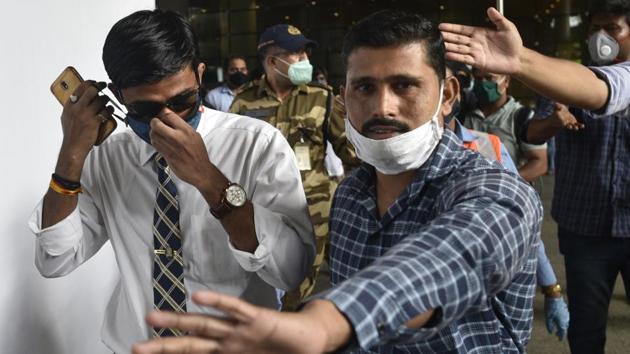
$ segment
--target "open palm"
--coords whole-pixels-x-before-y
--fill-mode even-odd
[[[164,328],[175,328],[190,335],[179,337],[158,338],[136,345],[133,354],[171,354],[180,353],[197,354],[220,353],[303,354],[319,354],[324,352],[324,344],[316,327],[308,324],[308,319],[297,313],[283,313],[254,306],[238,298],[211,292],[202,292],[193,294],[193,300],[200,305],[214,308],[224,313],[228,317],[222,318],[207,315],[190,313],[154,312],[147,317],[147,322],[152,326]]]
[[[472,65],[482,70],[499,74],[512,74],[518,71],[520,67],[520,54],[523,48],[522,40],[515,25],[493,8],[488,8],[488,16],[497,29],[493,29],[444,23],[439,26],[445,41],[447,59],[461,62]]]

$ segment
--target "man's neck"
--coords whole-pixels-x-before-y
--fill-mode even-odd
[[[500,97],[497,101],[487,106],[479,108],[484,115],[484,117],[487,117],[495,113],[503,107],[507,102],[509,98],[507,95],[505,95]]]
[[[417,170],[414,170],[395,175],[386,175],[376,171],[376,196],[379,215],[381,218],[386,213],[389,208],[403,192],[414,180],[417,172]]]
[[[267,83],[271,89],[276,95],[279,100],[284,100],[290,93],[294,87],[294,85],[283,78],[278,78],[277,74],[269,76],[266,74],[265,79]]]

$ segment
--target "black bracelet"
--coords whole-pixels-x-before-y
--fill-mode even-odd
[[[70,190],[75,190],[81,188],[81,186],[80,182],[71,181],[63,178],[64,177],[61,177],[55,173],[52,174],[52,179],[58,184],[64,188]]]

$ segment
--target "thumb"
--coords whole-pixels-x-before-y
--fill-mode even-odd
[[[491,7],[487,10],[487,14],[492,23],[495,25],[498,31],[504,31],[509,29],[511,24],[511,22],[506,18],[497,10],[493,7]]]

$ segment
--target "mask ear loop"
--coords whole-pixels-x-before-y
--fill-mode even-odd
[[[439,121],[438,117],[442,106],[443,95],[444,91],[444,81],[440,81],[439,97],[438,104],[433,116],[432,115],[431,123],[433,126],[433,131],[434,137],[437,141],[438,140],[440,139],[441,129],[443,132],[443,128],[440,123],[439,125]]]

